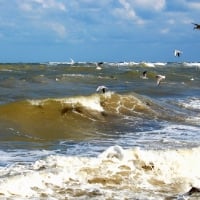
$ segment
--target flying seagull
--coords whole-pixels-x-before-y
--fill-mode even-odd
[[[180,57],[180,56],[183,52],[179,50],[174,50],[174,56],[179,57]]]
[[[200,29],[200,24],[195,23],[191,23],[195,26],[194,27],[193,29]]]
[[[166,77],[162,75],[156,75],[157,81],[157,86],[159,86],[161,81],[165,79]]]
[[[70,57],[71,62],[69,63],[72,65],[75,63],[73,59],[71,58]]]
[[[106,92],[106,89],[109,89],[107,87],[102,85],[103,86],[98,86],[96,90],[96,92],[101,92],[101,90],[103,94],[104,93]]]
[[[147,71],[145,71],[142,73],[142,76],[139,76],[143,79],[148,79],[147,75]]]
[[[97,70],[101,70],[102,68],[101,67],[103,64],[103,62],[97,62],[99,63],[94,63],[96,64],[96,68]]]

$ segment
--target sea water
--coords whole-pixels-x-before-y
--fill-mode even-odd
[[[133,62],[105,63],[98,64],[93,62],[69,63],[6,63],[0,64],[0,151],[1,155],[0,164],[0,199],[110,199],[139,199],[143,200],[150,199],[199,199],[200,177],[200,87],[200,63],[137,63]],[[160,74],[167,77],[157,86],[155,77]],[[96,88],[102,84],[108,88],[105,93],[97,92]],[[142,77],[143,71],[147,71],[147,79]]]

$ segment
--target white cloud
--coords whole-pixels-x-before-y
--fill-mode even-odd
[[[63,3],[59,2],[58,2],[55,0],[28,0],[30,1],[24,0],[19,0],[19,7],[24,11],[36,11],[42,9],[51,9],[55,10],[66,11],[66,7]]]
[[[32,5],[26,2],[19,4],[20,9],[27,12],[32,11]]]
[[[126,0],[119,0],[119,4],[120,3],[122,7],[120,8],[116,8],[114,11],[115,15],[118,16],[123,19],[131,20],[138,24],[144,24],[144,21],[138,16],[137,15],[133,7],[131,7],[131,4]]]
[[[63,14],[65,12],[60,13],[60,11],[66,11],[66,6],[61,2],[56,1],[58,0],[18,0],[18,5],[20,9],[21,10],[25,12],[21,12],[22,17],[29,20],[27,20],[27,27],[36,28],[40,30],[42,30],[47,29],[48,33],[53,31],[59,38],[64,38],[67,34],[67,32],[64,24],[62,18],[54,18],[54,14],[52,18],[52,13],[57,12],[59,11],[59,15]]]
[[[101,5],[105,5],[105,6],[110,4],[112,1],[113,0],[103,0],[99,1],[93,0],[78,0],[79,4],[88,4],[96,6]]]
[[[32,1],[39,4],[44,8],[52,8],[64,11],[66,10],[66,8],[64,4],[55,0],[34,0]]]
[[[130,4],[133,6],[137,7],[141,9],[149,10],[160,11],[164,9],[166,5],[166,4],[165,0],[129,0]]]
[[[167,19],[167,23],[171,25],[174,25],[176,23],[174,19],[169,19],[168,21]]]
[[[191,9],[195,11],[196,11],[200,10],[200,4],[199,0],[176,0],[177,1],[173,1],[172,5],[175,5],[177,7],[177,11],[179,10],[178,8],[181,8],[179,9],[183,8],[186,10],[189,9],[189,10]]]
[[[200,10],[200,2],[188,2],[188,7],[191,9]]]
[[[169,31],[169,28],[165,28],[160,31],[162,34],[166,34],[169,33],[170,29]]]
[[[117,16],[121,18],[122,19],[130,20],[137,24],[141,24],[139,25],[146,24],[148,20],[149,22],[148,15],[149,11],[152,12],[156,13],[164,10],[166,6],[167,3],[166,0],[118,0],[118,1],[121,6],[122,7],[116,7],[114,10],[115,16]]]
[[[66,29],[64,25],[56,22],[51,22],[46,24],[47,26],[48,27],[52,30],[61,38],[62,38],[66,37],[67,33]]]

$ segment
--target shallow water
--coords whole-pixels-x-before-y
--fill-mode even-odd
[[[16,64],[0,64],[0,149],[1,155],[0,166],[0,197],[13,199],[126,199],[199,199],[199,193],[190,194],[186,193],[193,187],[200,188],[199,158],[200,152],[200,128],[199,124],[200,118],[200,63],[104,63],[99,66],[95,63],[76,63],[72,65],[65,63],[18,63]],[[165,75],[166,79],[157,87],[155,76],[159,74]],[[96,88],[100,85],[106,85],[108,89],[105,94],[96,92]],[[143,71],[147,71],[147,80],[141,77]]]

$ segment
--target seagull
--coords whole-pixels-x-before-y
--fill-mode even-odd
[[[195,23],[191,23],[195,26],[194,27],[193,29],[200,29],[200,24]]]
[[[156,75],[157,81],[157,86],[159,86],[161,81],[165,79],[166,77],[162,75]]]
[[[96,64],[96,68],[97,70],[101,70],[101,68],[102,70],[101,65],[103,65],[103,62],[97,62],[99,63],[94,63]]]
[[[73,59],[71,58],[70,57],[71,62],[69,63],[72,65],[75,63]]]
[[[103,86],[98,86],[96,90],[96,92],[98,92],[102,91],[102,93],[105,93],[106,91],[106,89],[109,89],[107,87],[102,85]]]
[[[143,79],[148,79],[147,75],[147,71],[145,71],[142,73],[142,76],[139,76]]]
[[[96,64],[101,65],[103,64],[103,62],[99,62]]]
[[[179,57],[180,57],[180,56],[183,52],[179,50],[174,50],[174,56]]]

